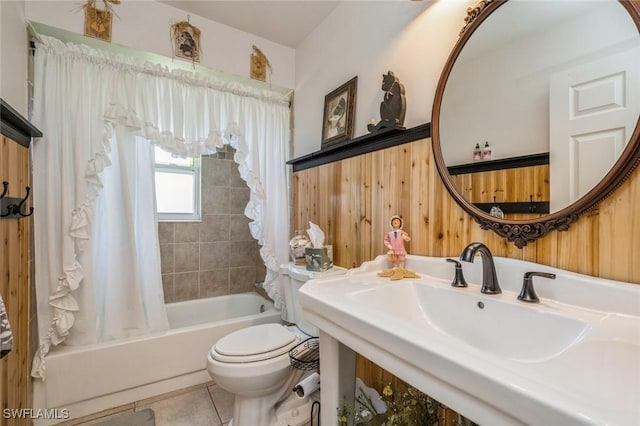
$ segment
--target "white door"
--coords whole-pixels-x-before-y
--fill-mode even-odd
[[[640,113],[640,48],[635,48],[553,74],[550,79],[550,212],[564,208],[584,195],[598,183],[616,162],[633,132]]]

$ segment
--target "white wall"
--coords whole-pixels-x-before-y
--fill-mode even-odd
[[[290,48],[189,13],[189,22],[201,30],[201,50],[200,65],[213,69],[248,78],[250,58],[254,44],[260,48],[270,61],[273,71],[271,81],[274,85],[289,88],[294,88],[295,70],[295,50]],[[187,12],[150,0],[126,0],[114,6],[115,14],[112,26],[112,44],[118,44],[168,57],[172,57],[172,44],[170,38],[170,25],[187,19]],[[84,27],[84,13],[81,7],[83,1],[45,1],[27,0],[25,11],[27,20],[33,21],[76,33],[82,34]]]
[[[369,133],[365,125],[373,118],[376,122],[380,120],[379,107],[383,94],[381,90],[382,75],[390,70],[396,74],[406,89],[407,107],[405,127],[410,128],[431,121],[432,104],[440,73],[464,23],[467,8],[476,2],[463,0],[444,0],[428,2],[401,1],[347,1],[340,4],[296,50],[296,77],[294,111],[295,124],[294,141],[294,158],[320,149],[324,99],[325,95],[353,77],[358,76],[354,137]]]
[[[488,141],[495,159],[546,152],[550,151],[549,84],[553,75],[636,46],[638,42],[638,31],[625,10],[614,2],[590,2],[582,9],[572,4],[574,14],[562,14],[563,20],[559,21],[555,15],[557,4],[549,2],[538,4],[530,2],[517,2],[492,14],[470,38],[458,58],[449,78],[441,109],[440,135],[443,141],[442,152],[447,165],[471,163],[473,148],[477,142],[481,147]],[[537,22],[538,28],[519,37],[504,39],[505,32],[516,33],[524,17],[545,9],[550,13]],[[496,34],[504,42],[495,49],[488,49],[486,45]],[[460,117],[464,117],[464,125],[460,125]]]
[[[24,22],[25,5],[23,0],[16,1],[10,0],[0,0],[0,97],[10,105],[18,112],[27,118],[27,74],[28,52],[28,37]]]
[[[294,157],[320,150],[322,116],[325,95],[354,76],[358,76],[354,137],[367,134],[366,124],[372,119],[379,121],[379,107],[383,94],[381,90],[382,75],[391,69],[405,86],[407,100],[406,127],[410,128],[430,121],[434,94],[442,68],[464,22],[467,7],[474,5],[475,0],[446,0],[419,2],[395,0],[391,1],[345,1],[294,50],[191,14],[190,22],[202,30],[202,50],[201,65],[248,77],[251,45],[255,44],[263,50],[273,65],[274,72],[272,79],[274,85],[295,88],[294,123]],[[148,0],[127,0],[114,7],[118,16],[113,20],[112,42],[170,57],[169,24],[186,18],[186,13],[163,4]],[[83,33],[84,15],[77,1],[46,1],[28,0],[25,9],[26,19],[78,33]]]

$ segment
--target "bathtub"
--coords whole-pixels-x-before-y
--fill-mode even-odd
[[[238,294],[166,304],[170,327],[168,331],[124,340],[79,347],[66,346],[54,347],[45,359],[46,381],[34,380],[34,408],[67,409],[72,419],[178,389],[211,381],[206,368],[206,356],[213,343],[230,332],[253,325],[281,322],[280,311],[276,310],[271,302],[256,293],[242,293]],[[49,421],[37,422],[35,424],[54,424]]]

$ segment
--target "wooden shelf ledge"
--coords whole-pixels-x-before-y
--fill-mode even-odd
[[[365,135],[341,142],[321,150],[288,161],[287,164],[292,165],[295,172],[341,160],[387,148],[431,137],[431,122],[408,129],[391,129]]]
[[[1,115],[0,124],[0,133],[5,136],[26,147],[28,147],[31,141],[32,137],[43,137],[42,133],[13,108],[3,100],[0,97],[0,111]]]

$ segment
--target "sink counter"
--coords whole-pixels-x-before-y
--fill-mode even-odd
[[[502,258],[494,258],[502,295],[480,294],[482,261],[462,264],[469,287],[457,288],[450,286],[455,267],[444,258],[407,256],[407,268],[420,273],[420,278],[391,281],[376,274],[391,266],[383,255],[342,276],[309,281],[301,289],[300,299],[305,317],[321,330],[321,341],[333,339],[361,354],[405,381],[476,422],[485,425],[541,424],[636,425],[640,422],[640,286],[595,278],[531,263]],[[533,304],[517,300],[523,274],[528,271],[555,272],[556,280],[535,277],[534,285],[541,303]],[[338,401],[343,395],[333,392],[323,402]],[[326,424],[334,424],[336,419],[322,416]],[[323,363],[322,375],[332,374]]]

